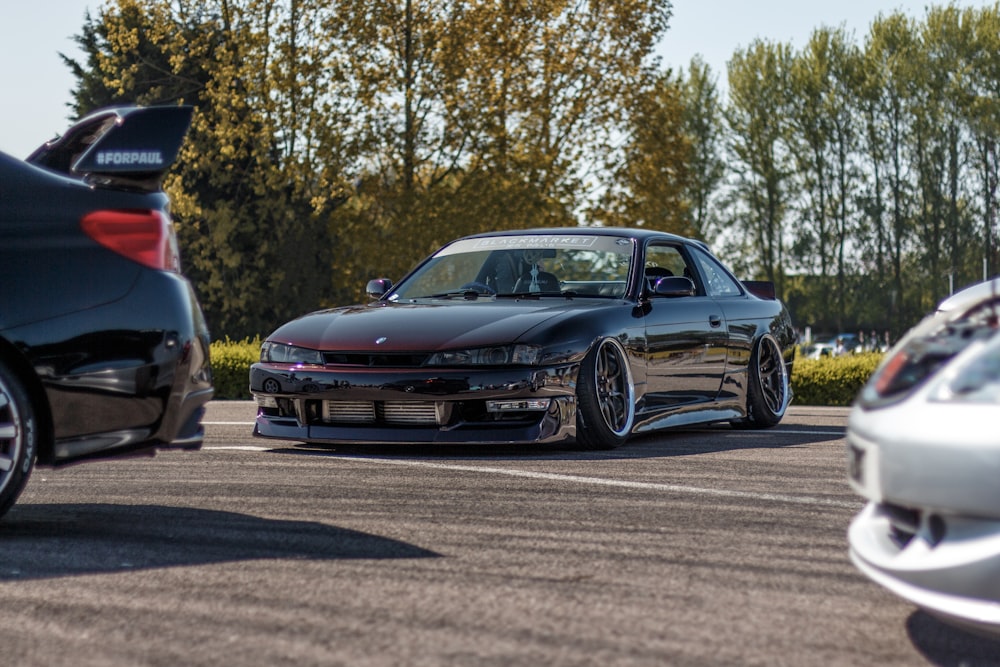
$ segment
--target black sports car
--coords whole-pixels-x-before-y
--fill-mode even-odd
[[[189,128],[192,110],[188,107],[133,107],[101,111],[78,122],[60,138],[44,145],[23,161],[0,152],[0,488],[0,515],[13,506],[35,464],[53,465],[169,447],[200,448],[202,438],[201,415],[212,394],[208,330],[190,283],[181,275],[176,240],[168,211],[168,199],[159,186],[163,175],[172,164]]]
[[[660,232],[611,228],[569,228],[503,232],[465,237],[442,247],[393,287],[388,279],[371,280],[367,288],[373,303],[314,312],[279,327],[262,345],[260,362],[251,366],[250,385],[259,408],[254,431],[257,436],[323,443],[575,443],[584,448],[610,448],[621,444],[632,434],[665,427],[720,421],[766,427],[779,423],[790,400],[789,379],[796,338],[788,313],[769,283],[741,283],[699,242]]]

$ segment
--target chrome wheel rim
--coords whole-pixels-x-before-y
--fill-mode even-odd
[[[24,428],[21,415],[6,383],[0,377],[0,490],[6,487],[16,472],[15,467],[24,444],[23,440]]]
[[[770,337],[764,337],[761,342],[758,355],[758,375],[760,383],[762,397],[769,410],[776,415],[780,415],[784,411],[788,393],[788,382],[786,368],[777,343]]]
[[[603,342],[597,352],[595,368],[595,385],[597,393],[597,401],[606,426],[618,437],[630,433],[634,416],[634,392],[630,369],[625,358],[624,353],[616,342],[608,340]]]

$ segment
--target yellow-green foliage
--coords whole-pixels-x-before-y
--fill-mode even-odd
[[[865,353],[822,358],[817,360],[799,358],[795,361],[791,381],[795,403],[801,405],[847,406],[851,404],[882,358],[882,353]]]
[[[210,350],[216,399],[236,399],[247,400],[251,398],[249,390],[249,371],[251,364],[259,360],[261,341],[259,337],[252,340],[234,341],[228,339],[212,342]]]

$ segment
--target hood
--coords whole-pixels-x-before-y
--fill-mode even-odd
[[[380,303],[318,311],[289,322],[272,333],[268,340],[326,351],[369,351],[375,349],[377,340],[384,339],[376,348],[384,352],[409,352],[481,347],[498,344],[519,342],[528,332],[544,324],[562,321],[581,309],[593,311],[596,305],[591,301],[543,300],[537,301],[480,301],[469,303],[431,303],[409,304]]]

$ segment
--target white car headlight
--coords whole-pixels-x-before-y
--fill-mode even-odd
[[[536,365],[541,357],[541,347],[534,345],[506,345],[501,346],[445,351],[436,353],[430,356],[424,364],[430,366],[452,366],[485,365],[497,366],[512,365]]]
[[[324,365],[324,359],[321,351],[273,342],[264,342],[261,347],[260,361],[265,362],[297,364]]]
[[[1000,403],[1000,339],[995,339],[990,345],[974,344],[953,368],[947,369],[939,383],[930,394],[932,400],[944,402],[993,403]]]

